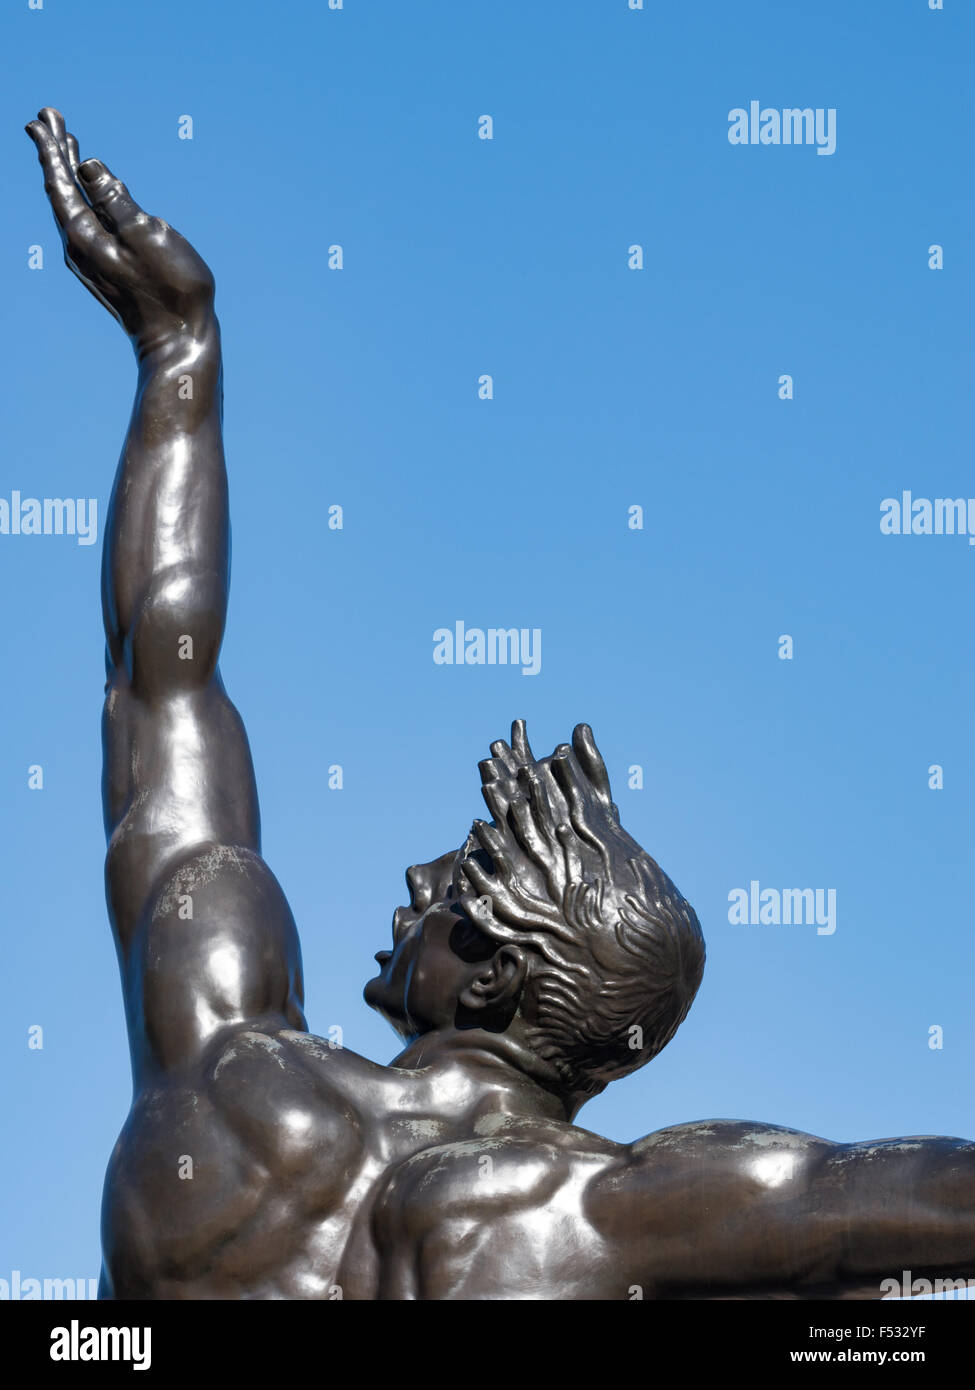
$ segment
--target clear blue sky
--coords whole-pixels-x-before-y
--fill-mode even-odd
[[[841,1140],[924,1133],[972,1136],[972,581],[975,552],[962,537],[880,535],[880,502],[888,496],[951,497],[971,494],[972,243],[970,62],[975,16],[961,0],[799,4],[603,0],[462,5],[453,0],[293,0],[288,5],[47,0],[39,13],[18,0],[0,18],[5,412],[0,494],[97,497],[103,517],[134,388],[133,360],[120,329],[66,271],[24,123],[45,103],[62,108],[86,155],[101,156],[141,201],[187,234],[215,270],[224,341],[235,570],[222,672],[249,729],[261,793],[265,854],[289,896],[302,933],[310,1026],[342,1025],[347,1045],[381,1061],[397,1042],[360,999],[409,865],[457,845],[482,807],[476,761],[522,715],[540,755],[588,720],[605,754],[624,821],[696,906],[710,949],[704,985],[683,1029],[662,1056],[584,1109],[582,1123],[620,1139],[712,1115],[777,1122]],[[101,1175],[130,1098],[121,998],[103,900],[99,722],[103,675],[96,547],[65,536],[0,536],[4,664],[0,788],[6,1003],[0,1025],[5,1132],[0,1189],[0,1277],[97,1275]],[[543,629],[542,671],[434,665],[432,633],[456,622]],[[728,111],[755,100],[768,107],[836,108],[837,151],[728,144]],[[728,892],[760,885],[836,889],[837,929],[729,924]],[[344,531],[326,528],[329,505],[344,507]],[[645,269],[626,268],[631,244],[644,245]],[[645,507],[644,530],[627,529],[630,505]],[[944,270],[928,269],[930,244],[944,245]],[[494,376],[494,400],[476,398],[482,373]],[[630,765],[644,766],[644,790],[627,789]],[[494,141],[476,138],[482,114],[494,117]],[[795,400],[778,399],[781,374],[794,376]],[[28,246],[41,244],[44,270],[28,270]],[[325,268],[332,244],[344,247],[344,269]],[[27,788],[31,764],[43,765],[44,790]],[[176,138],[181,115],[193,116],[193,141]],[[927,787],[933,763],[944,766],[944,790]],[[33,1024],[44,1027],[43,1051],[26,1046]],[[345,788],[322,790],[336,762]]]

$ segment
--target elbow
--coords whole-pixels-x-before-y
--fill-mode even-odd
[[[215,674],[223,635],[226,604],[226,581],[215,571],[180,568],[155,577],[151,587],[140,607],[124,645],[124,652],[133,691],[146,696],[199,688],[209,683]]]

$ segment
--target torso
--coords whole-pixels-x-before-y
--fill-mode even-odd
[[[192,1074],[146,1089],[136,1102],[111,1158],[105,1216],[106,1292],[118,1298],[261,1299],[627,1298],[627,1286],[585,1214],[587,1186],[612,1168],[621,1147],[562,1121],[508,1117],[469,1102],[448,1115],[431,1112],[422,1074],[381,1067],[309,1034],[242,1030]]]

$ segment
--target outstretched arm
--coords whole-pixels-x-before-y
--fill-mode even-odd
[[[786,1128],[723,1119],[663,1129],[630,1146],[623,1161],[594,1185],[591,1208],[598,1229],[622,1251],[627,1283],[644,1286],[646,1297],[757,1296],[880,1298],[910,1270],[910,1278],[975,1279],[975,1142],[927,1136],[842,1145]]]
[[[134,1056],[166,1066],[191,1057],[220,1025],[270,1013],[301,1021],[297,936],[282,894],[260,858],[259,812],[251,758],[242,722],[224,690],[217,667],[226,614],[229,574],[228,499],[221,430],[222,397],[220,341],[211,271],[190,245],[166,223],[145,213],[99,159],[79,161],[77,144],[58,112],[46,107],[27,128],[38,149],[48,195],[64,244],[66,264],[123,326],[135,349],[139,372],[134,407],[113,491],[104,544],[102,594],[107,647],[103,795],[108,847],[107,889],[126,990]]]

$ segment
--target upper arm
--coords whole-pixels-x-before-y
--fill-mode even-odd
[[[295,923],[281,887],[261,856],[243,846],[201,844],[171,865],[151,894],[139,922],[124,971],[136,1073],[173,1072],[197,1061],[214,1038],[245,1025],[266,1030],[305,1029],[300,951]]]
[[[645,1288],[644,1297],[683,1297],[699,1291],[739,1293],[750,1288],[820,1280],[834,1262],[842,1216],[819,1210],[813,1193],[816,1174],[837,1145],[787,1128],[721,1120],[665,1128],[629,1146],[619,1164],[595,1184],[591,1196],[593,1221],[619,1247],[629,1282]]]
[[[200,844],[234,845],[260,853],[260,825],[257,792],[249,746],[241,718],[226,694],[218,674],[201,684],[150,696],[137,694],[125,668],[113,672],[107,687],[103,718],[103,802],[107,837],[106,884],[110,913],[123,958],[127,957],[132,936],[150,898],[181,859]]]
[[[110,676],[103,720],[104,761],[103,794],[108,841],[106,884],[110,914],[118,943],[130,1041],[137,1076],[155,1067],[169,1072],[193,1061],[222,1029],[247,1023],[303,1029],[300,954],[296,926],[281,888],[261,857],[258,802],[250,751],[243,725],[216,672],[200,683],[176,684],[179,673],[139,692],[124,665]]]

